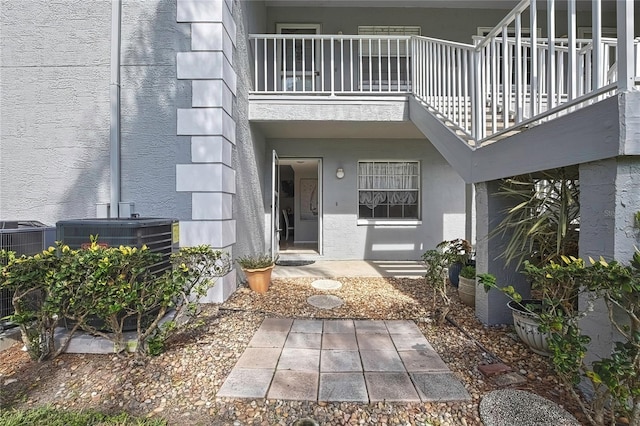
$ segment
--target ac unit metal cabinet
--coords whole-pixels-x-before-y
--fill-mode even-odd
[[[98,243],[113,247],[125,246],[138,247],[145,245],[153,252],[162,254],[162,260],[150,268],[152,272],[159,273],[170,268],[170,255],[179,248],[179,235],[178,220],[173,218],[127,218],[97,219],[85,219],[65,220],[57,222],[56,227],[57,239],[73,249],[85,248],[90,242],[91,236],[97,236]]]
[[[0,221],[0,250],[14,251],[17,256],[25,255],[29,256],[39,253],[55,243],[55,236],[56,228],[51,226],[46,225],[38,221],[26,220],[19,220],[17,221]],[[12,292],[6,288],[0,291],[0,329],[2,328],[3,318],[13,314],[14,310],[12,302]]]

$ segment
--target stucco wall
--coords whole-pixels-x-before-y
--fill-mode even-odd
[[[9,0],[2,3],[1,107],[0,219],[35,219],[51,224],[66,218],[95,217],[97,202],[109,202],[110,178],[109,138],[110,108],[111,1],[103,0],[90,2],[67,0],[57,2]],[[176,0],[123,1],[121,70],[122,200],[135,202],[135,211],[144,216],[168,216],[182,218],[190,216],[190,195],[176,192],[175,164],[190,156],[189,138],[176,137],[176,108],[190,103],[190,83],[176,80],[176,52],[189,48],[189,25],[176,23]]]
[[[269,140],[269,149],[274,148],[281,157],[313,157],[322,158],[323,194],[323,246],[325,259],[368,259],[391,260],[416,260],[425,251],[444,239],[464,237],[465,227],[465,186],[462,180],[427,140],[366,140],[344,139],[320,140],[316,139],[298,140],[283,140]],[[357,160],[376,160],[421,160],[421,207],[422,225],[412,226],[357,225]],[[338,167],[342,167],[346,176],[342,179],[337,179],[335,174]]]
[[[263,135],[248,122],[248,92],[252,86],[252,63],[247,40],[248,33],[261,33],[265,31],[266,11],[262,2],[250,2],[235,0],[233,10],[233,14],[236,22],[237,42],[233,60],[237,76],[237,94],[233,109],[233,116],[237,124],[236,131],[236,148],[233,154],[233,163],[236,174],[237,189],[233,204],[233,216],[236,220],[237,237],[234,249],[234,256],[245,254],[264,252],[269,246],[265,236],[265,211],[270,211],[268,206],[264,205],[265,181],[267,152]]]
[[[121,151],[122,200],[135,202],[135,209],[141,216],[174,217],[181,219],[191,219],[191,197],[189,193],[176,191],[176,164],[189,162],[191,154],[190,138],[186,136],[176,136],[176,110],[191,106],[191,81],[176,79],[176,52],[188,51],[190,47],[190,24],[176,22],[176,0],[153,0],[149,1],[125,1],[122,5],[121,93],[122,115],[121,129],[122,139]]]
[[[471,36],[476,35],[478,27],[494,27],[507,14],[509,10],[492,10],[472,8],[406,8],[376,7],[360,8],[338,7],[273,7],[268,9],[268,32],[275,32],[277,23],[322,23],[321,32],[325,34],[337,34],[340,30],[344,35],[357,34],[358,25],[416,25],[421,27],[422,35],[425,36],[466,43],[471,43]],[[603,27],[615,27],[615,13],[604,11],[602,19]],[[579,26],[591,26],[591,13],[579,12],[577,22]],[[567,23],[566,19],[556,18],[556,35],[566,34]],[[538,27],[546,35],[546,13],[540,12],[538,16]],[[529,18],[526,13],[523,17],[523,28],[529,28]]]
[[[9,0],[3,1],[0,16],[1,69],[0,112],[0,219],[36,219],[52,225],[61,218],[94,216],[96,202],[109,197],[109,68],[111,3],[107,1],[65,1],[61,2]]]

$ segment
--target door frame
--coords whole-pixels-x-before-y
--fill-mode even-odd
[[[282,68],[283,49],[286,45],[286,40],[283,40],[281,44],[278,44],[278,48],[276,53],[277,69],[280,74],[279,79],[280,86],[279,90],[288,91],[286,87],[288,78],[297,76],[295,64],[292,67],[291,73]],[[283,30],[289,29],[294,30],[302,29],[305,30],[309,29],[314,30],[316,35],[321,34],[322,25],[319,23],[276,23],[276,33],[281,35]],[[305,81],[308,77],[312,83],[312,89],[308,90],[303,86],[298,90],[296,90],[296,83],[294,80],[293,92],[305,91],[318,91],[320,88],[320,79],[321,73],[318,69],[314,69],[307,71],[303,68],[300,72],[304,77]],[[320,65],[320,49],[314,45],[314,59],[316,68]]]
[[[272,167],[276,158],[278,159],[278,176],[279,174],[279,167],[285,165],[290,162],[303,161],[316,162],[317,190],[317,206],[318,212],[317,219],[317,253],[323,256],[323,157],[292,156],[281,156],[283,157],[275,157],[272,160]],[[279,198],[272,194],[272,218],[274,213],[273,210],[274,202],[277,198],[279,204]],[[298,204],[299,202],[299,194],[294,198]],[[272,179],[276,179],[276,177],[272,169]],[[275,231],[272,231],[272,245],[274,241],[273,236]],[[280,217],[278,211],[276,213],[278,221]],[[279,235],[281,230],[282,229],[277,229]],[[273,150],[274,156],[275,154],[275,150]]]

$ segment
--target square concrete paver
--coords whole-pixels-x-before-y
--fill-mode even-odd
[[[357,333],[389,333],[385,325],[384,321],[368,320],[354,320],[354,323]]]
[[[399,334],[412,335],[423,336],[421,331],[413,321],[405,320],[384,320],[385,324],[390,334]]]
[[[330,334],[324,333],[322,339],[322,349],[330,349],[353,350],[357,350],[358,346],[355,334],[347,333],[336,333]]]
[[[298,333],[290,332],[285,342],[284,347],[287,348],[312,349],[320,349],[321,345],[322,335],[318,333]]]
[[[469,395],[412,321],[335,320],[301,320],[265,318],[216,396],[235,398],[265,398],[286,400],[372,402],[383,401],[406,402],[469,400]]]
[[[321,355],[320,372],[362,372],[363,370],[362,364],[360,358],[360,353],[357,351],[333,350],[322,350]]]
[[[323,333],[323,320],[311,320],[295,319],[290,331],[298,333]]]
[[[252,369],[234,368],[229,375],[216,395],[220,397],[249,398],[263,398],[266,396],[274,374],[274,369]]]
[[[388,333],[363,333],[359,331],[356,334],[359,350],[395,350],[395,347]]]
[[[377,351],[361,350],[360,353],[363,365],[364,371],[385,372],[405,372],[405,369],[401,359],[395,350]]]
[[[306,349],[284,348],[280,357],[277,367],[278,370],[312,371],[318,372],[320,365],[320,349]]]
[[[279,348],[247,348],[237,362],[235,367],[240,368],[263,369],[270,369],[275,370],[279,358],[282,350]]]
[[[415,350],[435,350],[423,335],[403,334],[390,334],[392,340],[395,346],[398,351]]]
[[[365,379],[369,395],[370,402],[384,401],[397,402],[418,402],[420,399],[407,373],[395,373],[365,372]]]
[[[320,379],[318,400],[331,402],[336,401],[360,402],[367,403],[369,402],[367,390],[364,377],[362,373],[320,373]]]
[[[317,397],[319,373],[307,371],[294,371],[278,370],[275,374],[270,388],[267,394],[268,399],[302,400],[307,401],[316,401]]]
[[[293,319],[281,318],[267,318],[263,320],[263,321],[258,330],[258,331],[275,332],[289,332],[293,323]]]
[[[270,348],[282,348],[284,344],[287,337],[287,332],[268,331],[264,331],[258,330],[254,335],[249,343],[249,347]]]
[[[355,333],[355,328],[354,324],[352,320],[324,320],[324,326],[323,331],[325,334],[330,333]]]
[[[445,402],[450,401],[471,400],[471,396],[454,374],[447,372],[445,373],[411,373],[410,375],[418,391],[419,396],[423,402],[440,401]]]
[[[412,350],[408,351],[399,351],[398,353],[402,360],[407,371],[410,372],[433,371],[449,371],[449,369],[436,352],[431,350],[416,351]]]

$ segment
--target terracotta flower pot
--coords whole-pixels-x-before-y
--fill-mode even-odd
[[[262,294],[266,293],[270,285],[272,271],[275,265],[272,265],[267,267],[258,269],[243,269],[247,279],[250,289],[258,293]]]

